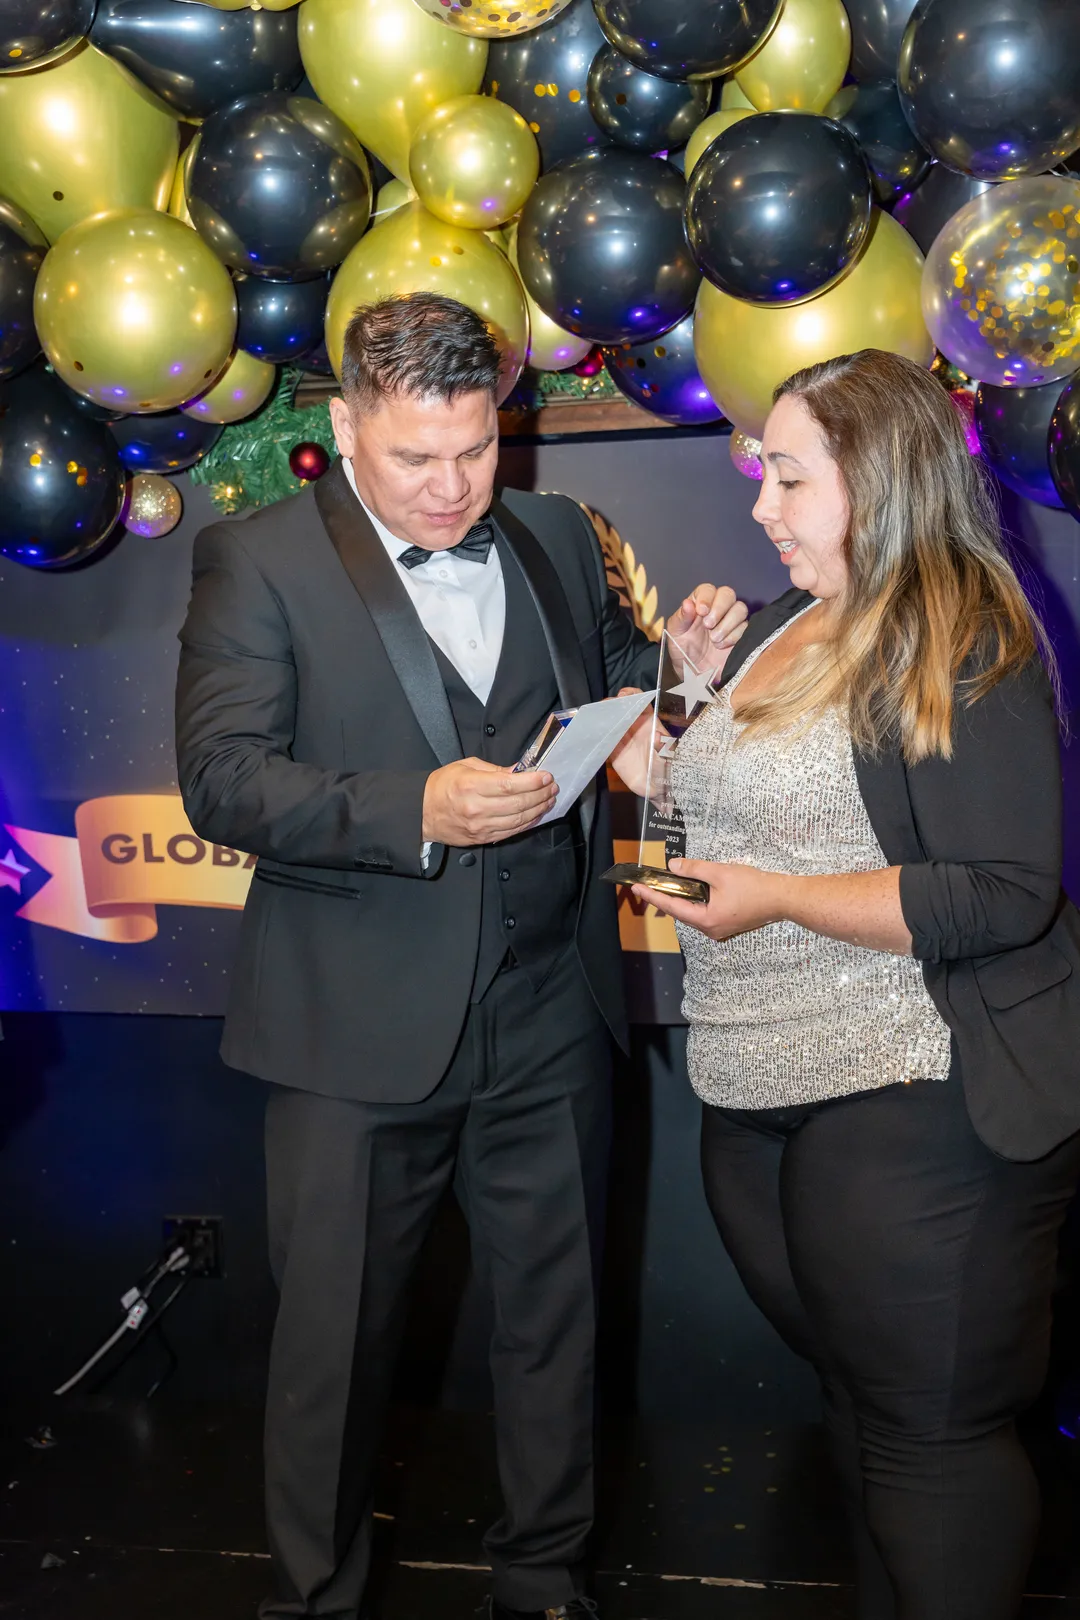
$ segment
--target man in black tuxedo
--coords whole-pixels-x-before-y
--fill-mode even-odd
[[[266,1436],[267,1515],[278,1590],[261,1614],[358,1620],[369,1562],[373,1466],[413,1267],[439,1199],[457,1172],[476,1255],[493,1290],[496,1324],[491,1353],[504,1514],[484,1540],[493,1569],[493,1617],[584,1614],[580,1563],[591,1520],[594,1314],[608,1134],[609,1032],[625,1041],[614,891],[595,880],[612,859],[602,781],[562,818],[538,827],[556,792],[546,773],[510,771],[550,713],[656,680],[656,650],[618,607],[589,521],[567,498],[494,491],[499,351],[481,319],[452,299],[417,293],[358,311],[344,340],[343,397],[330,405],[341,458],[316,485],[242,522],[214,524],[198,536],[177,690],[177,745],[184,804],[199,835],[259,857],[243,921],[222,1050],[226,1063],[274,1082],[265,1127],[272,1258],[281,1298],[271,1357]],[[696,664],[718,663],[746,619],[732,592],[700,586],[671,622]]]

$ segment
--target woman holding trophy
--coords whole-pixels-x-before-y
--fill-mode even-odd
[[[689,1078],[704,1104],[702,1163],[711,1212],[750,1294],[791,1347],[815,1364],[856,1533],[860,1620],[1010,1620],[1019,1604],[1038,1517],[1037,1489],[1013,1420],[1038,1395],[1045,1372],[1057,1234],[1080,1173],[1080,916],[1061,891],[1061,786],[1052,656],[1002,546],[995,510],[953,404],[935,378],[902,357],[870,349],[798,372],[779,388],[763,439],[764,481],[754,514],[790,571],[792,589],[755,616],[718,677],[719,690],[671,752],[670,787],[686,829],[687,857],[671,869],[708,886],[704,902],[636,885],[635,892],[675,918],[685,956]],[[612,762],[638,792],[656,742],[639,725]]]

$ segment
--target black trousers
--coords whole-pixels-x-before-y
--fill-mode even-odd
[[[947,1082],[920,1081],[811,1106],[749,1111],[704,1108],[702,1155],[707,1196],[721,1236],[751,1296],[791,1347],[816,1365],[824,1386],[826,1418],[851,1511],[858,1559],[859,1620],[1011,1620],[1018,1609],[1040,1511],[1036,1484],[1013,1419],[1038,1396],[1045,1374],[1058,1232],[1080,1172],[1080,1137],[1033,1164],[1006,1161],[985,1148],[970,1123],[956,1066]]]
[[[498,1599],[509,1606],[532,1611],[566,1602],[580,1591],[580,1566],[593,1512],[593,1393],[595,1310],[610,1124],[609,1039],[573,950],[535,993],[521,969],[502,971],[470,1011],[456,1056],[436,1091],[420,1103],[371,1105],[281,1088],[268,1101],[266,1136],[271,1252],[281,1301],[272,1346],[265,1449],[268,1526],[278,1594],[261,1607],[263,1620],[303,1615],[358,1620],[369,1567],[373,1469],[406,1309],[410,1278],[440,1197],[456,1177],[470,1227],[474,1265],[490,1281],[496,1315],[491,1357],[503,1516],[484,1537]],[[409,1015],[423,1017],[423,986]]]

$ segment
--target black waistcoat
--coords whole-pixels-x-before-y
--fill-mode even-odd
[[[535,986],[539,984],[574,939],[580,892],[582,843],[576,810],[570,816],[477,851],[482,864],[481,930],[471,999],[480,999],[509,949]],[[487,704],[483,705],[448,658],[433,644],[465,757],[478,757],[504,766],[516,762],[559,701],[557,684],[543,628],[525,578],[501,536],[496,540],[503,571],[506,611],[501,655]]]

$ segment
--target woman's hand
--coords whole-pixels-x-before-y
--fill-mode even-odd
[[[610,756],[609,763],[628,789],[640,797],[645,797],[649,780],[650,758],[654,736],[655,709],[650,706],[641,713]],[[642,689],[627,687],[620,690],[618,696],[636,695]]]
[[[778,885],[782,880],[778,874],[764,872],[749,866],[673,858],[668,864],[673,874],[702,880],[710,886],[710,896],[706,903],[692,902],[659,892],[644,885],[633,885],[633,893],[676,920],[693,926],[710,938],[721,940],[760,928],[781,919]]]
[[[745,604],[738,600],[733,588],[705,583],[698,586],[669,618],[666,626],[671,642],[672,659],[681,676],[683,654],[702,673],[712,673],[716,678],[722,670],[730,651],[746,629],[748,610]]]

